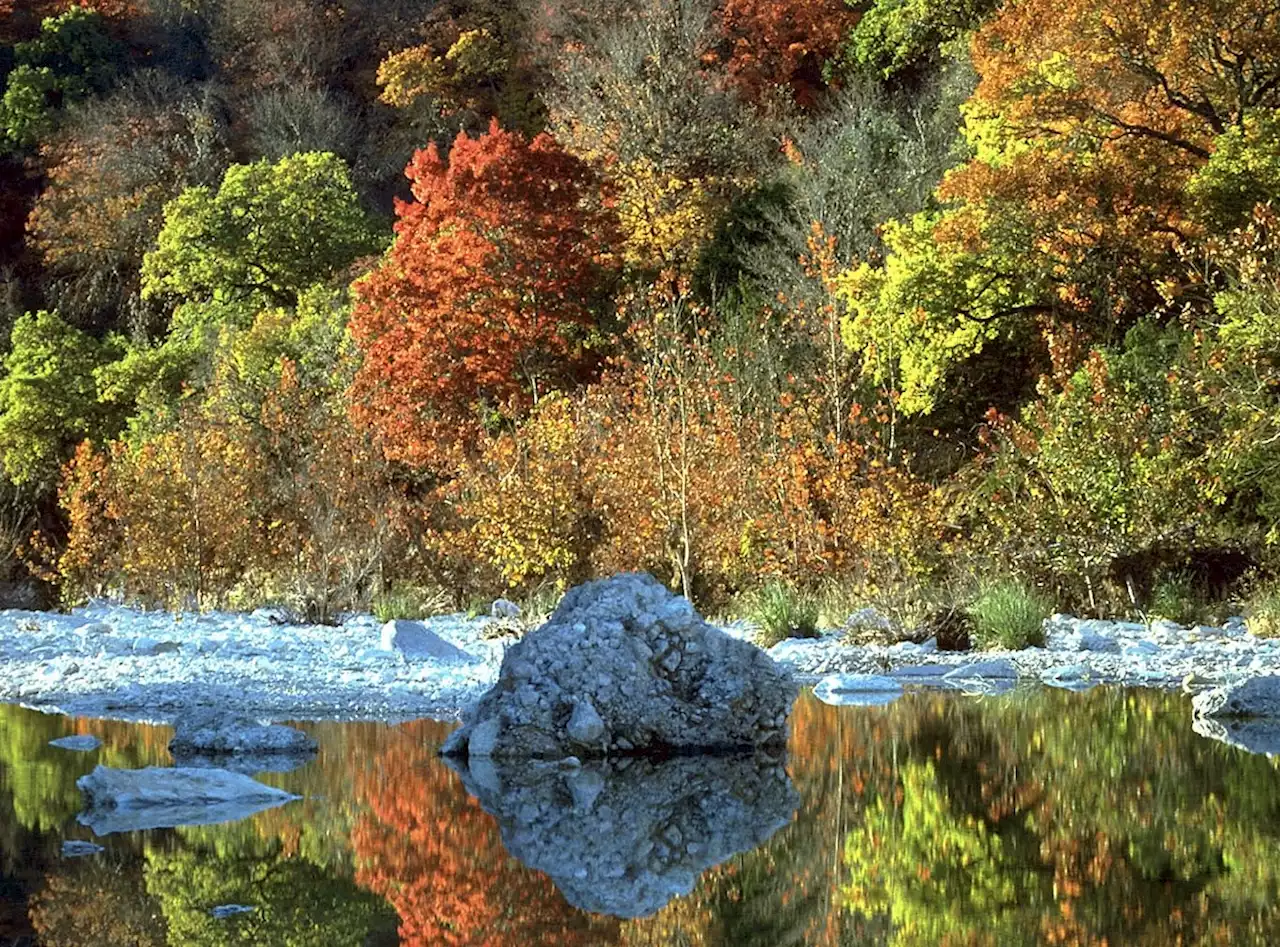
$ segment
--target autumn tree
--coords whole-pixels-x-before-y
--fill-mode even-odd
[[[54,111],[59,105],[104,92],[115,78],[122,50],[107,33],[102,15],[79,6],[72,6],[60,16],[47,18],[42,22],[39,36],[14,46],[15,67],[9,74],[0,107],[0,145],[6,150],[33,147],[50,128]]]
[[[470,439],[485,413],[519,408],[581,377],[593,360],[586,345],[596,328],[609,271],[610,217],[598,208],[594,176],[583,163],[564,152],[548,134],[532,138],[501,130],[495,123],[479,138],[459,135],[445,161],[435,144],[418,153],[408,169],[414,200],[397,205],[396,240],[383,263],[355,286],[356,304],[351,330],[365,358],[354,387],[357,416],[380,436],[388,457],[415,465],[431,465],[445,445]]]
[[[726,66],[734,81],[750,99],[757,101],[781,93],[803,107],[812,107],[827,84],[827,64],[837,53],[848,31],[858,21],[858,15],[845,0],[822,0],[818,2],[787,0],[726,0],[720,11],[721,25],[731,49]]]
[[[183,88],[160,73],[144,73],[123,83],[120,89],[104,100],[68,109],[62,132],[42,148],[42,156],[49,166],[48,179],[32,210],[27,228],[49,271],[50,289],[65,317],[83,323],[104,322],[114,328],[126,313],[140,322],[139,275],[144,257],[161,229],[164,205],[187,186],[211,183],[220,176],[226,160],[224,130],[209,95]]]
[[[216,191],[206,186],[191,187],[165,206],[163,226],[154,249],[143,259],[142,292],[145,297],[167,297],[177,302],[242,305],[251,309],[265,305],[296,305],[298,295],[315,284],[327,281],[358,258],[376,251],[379,241],[376,228],[353,188],[347,168],[340,158],[328,153],[309,153],[286,156],[273,164],[266,161],[229,167]]]
[[[570,18],[553,61],[556,85],[548,94],[551,127],[567,149],[599,169],[613,189],[624,241],[621,251],[627,263],[647,270],[688,271],[694,264],[729,201],[753,180],[765,157],[773,152],[769,123],[750,113],[709,54],[717,38],[713,6],[704,1],[645,0],[638,4],[620,4],[611,14],[584,22]]]
[[[879,374],[897,373],[907,410],[930,412],[956,367],[999,341],[1033,352],[1039,336],[1046,361],[1067,351],[1054,340],[1075,333],[1097,342],[1112,341],[1140,316],[1195,291],[1179,255],[1199,233],[1187,196],[1188,181],[1210,159],[1216,138],[1255,114],[1280,104],[1278,11],[1266,3],[1204,2],[1126,4],[1121,10],[1087,0],[1067,4],[1032,0],[1007,5],[975,34],[974,61],[982,80],[966,108],[966,134],[975,158],[949,175],[938,192],[946,209],[894,224],[885,234],[889,252],[884,265],[867,264],[849,277],[850,340]]]

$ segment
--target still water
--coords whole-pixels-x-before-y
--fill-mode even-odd
[[[1188,699],[1180,695],[1099,689],[1085,694],[1038,691],[983,698],[919,693],[878,708],[831,708],[804,695],[796,707],[782,798],[750,781],[731,803],[796,806],[789,823],[758,826],[761,843],[687,880],[694,886],[644,918],[590,913],[570,903],[550,878],[506,853],[501,828],[517,851],[538,827],[497,823],[434,754],[451,726],[437,723],[305,725],[322,747],[316,760],[293,772],[260,776],[305,798],[230,824],[96,836],[75,820],[82,804],[74,780],[98,763],[120,767],[168,764],[168,728],[61,718],[0,705],[0,946],[101,947],[224,945],[315,947],[418,945],[761,945],[1142,945],[1280,943],[1280,775],[1274,761],[1201,738],[1192,731]],[[652,789],[634,820],[654,819],[663,791],[705,798],[716,771],[643,780]],[[94,734],[103,746],[87,754],[52,748],[48,741],[73,733]],[[724,838],[700,838],[686,817],[679,844],[712,852]],[[66,840],[94,841],[105,850],[79,858],[63,854]],[[589,902],[592,878],[581,868],[569,898]],[[652,825],[652,844],[671,849],[671,826]],[[219,919],[210,910],[233,903],[253,910]],[[719,800],[705,816],[709,837],[724,806]],[[601,809],[608,786],[586,801]],[[615,899],[620,878],[602,881]],[[544,817],[525,805],[526,822]]]

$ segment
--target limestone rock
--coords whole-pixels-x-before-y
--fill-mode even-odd
[[[281,805],[298,797],[258,782],[245,775],[224,770],[150,767],[138,770],[126,770],[97,766],[91,773],[78,779],[76,784],[85,797],[85,809],[77,819],[99,835],[156,828],[211,824],[241,819],[263,809]]]
[[[547,623],[507,650],[496,685],[467,713],[463,727],[453,733],[441,752],[455,755],[560,759],[571,755],[587,757],[646,751],[747,748],[785,743],[786,719],[798,690],[789,673],[752,644],[732,638],[699,617],[687,600],[675,596],[649,575],[624,574],[571,589]]]
[[[1193,699],[1194,714],[1198,717],[1210,718],[1221,717],[1267,717],[1280,716],[1280,676],[1272,675],[1250,678],[1241,682],[1225,685],[1196,695]]]
[[[675,896],[690,893],[700,873],[737,853],[758,846],[790,821],[800,802],[780,758],[762,753],[744,755],[681,757],[659,760],[636,758],[554,763],[481,759],[453,762],[468,789],[498,821],[505,849],[524,864],[548,875],[569,903],[585,911],[630,918],[652,915]]]
[[[305,733],[292,727],[276,724],[263,724],[242,715],[212,710],[197,710],[180,717],[175,724],[175,734],[168,747],[176,762],[189,767],[225,767],[242,772],[283,771],[291,769],[310,759],[317,749],[315,741]]]
[[[100,745],[99,739],[92,735],[73,735],[50,741],[50,745],[58,748],[80,752],[87,752],[97,749]]]
[[[505,598],[500,598],[493,601],[490,610],[490,616],[495,619],[517,619],[521,618],[522,610],[519,605]]]
[[[475,658],[437,635],[420,622],[410,620],[398,619],[386,622],[381,628],[381,648],[385,651],[399,653],[409,660],[430,660],[460,662],[474,662]]]
[[[899,680],[887,676],[858,674],[835,674],[822,679],[814,688],[814,697],[827,704],[841,706],[876,706],[890,703],[903,695],[903,687]]]

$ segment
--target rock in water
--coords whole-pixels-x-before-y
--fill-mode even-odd
[[[1251,678],[1244,681],[1215,688],[1195,696],[1193,702],[1194,716],[1206,718],[1227,717],[1265,717],[1280,716],[1280,676],[1271,675]]]
[[[745,748],[785,744],[787,715],[798,691],[790,673],[750,643],[734,639],[703,621],[685,598],[675,596],[650,575],[626,574],[581,585],[569,592],[546,624],[528,634],[506,653],[498,681],[466,715],[464,726],[450,736],[442,751],[445,755],[556,759],[648,751]]]
[[[154,767],[137,770],[113,769],[99,765],[89,774],[78,779],[76,784],[85,797],[85,809],[77,819],[99,835],[156,828],[211,824],[237,820],[263,809],[275,807],[300,797],[258,782],[243,774],[216,769]]]
[[[700,873],[735,854],[758,846],[790,821],[800,802],[780,759],[762,752],[745,755],[595,760],[580,765],[481,759],[457,763],[465,786],[498,821],[505,849],[526,865],[549,875],[569,903],[585,911],[624,917],[652,915],[674,897],[690,893]]]
[[[1209,718],[1199,717],[1193,720],[1193,730],[1202,736],[1233,746],[1251,753],[1272,756],[1280,755],[1280,719],[1272,718],[1241,719],[1237,718]]]
[[[51,746],[63,749],[80,752],[88,752],[97,749],[100,745],[100,741],[94,735],[73,735],[49,741]]]
[[[409,660],[421,660],[425,659],[460,662],[472,662],[476,660],[473,656],[451,644],[430,630],[421,622],[399,619],[386,622],[381,628],[381,648],[385,651],[397,652]]]
[[[275,724],[263,724],[242,715],[212,710],[198,710],[181,717],[175,723],[175,735],[168,746],[176,762],[184,766],[221,766],[243,772],[280,771],[292,769],[309,759],[317,749],[317,743],[306,734],[292,727]]]
[[[814,688],[814,696],[823,703],[840,706],[875,706],[889,704],[903,695],[903,687],[899,680],[887,676],[856,674],[836,674],[822,679]]]

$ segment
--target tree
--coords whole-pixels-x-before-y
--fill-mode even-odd
[[[106,99],[68,109],[61,132],[42,149],[49,177],[31,212],[27,231],[49,270],[50,288],[64,317],[80,323],[109,321],[114,329],[126,312],[140,322],[139,280],[142,261],[162,226],[164,205],[187,186],[214,182],[226,165],[224,130],[209,95],[188,90],[161,74],[148,72],[132,78]]]
[[[56,313],[42,312],[24,314],[13,327],[10,352],[4,358],[4,374],[0,381],[0,455],[7,475],[13,482],[47,489],[57,484],[58,471],[77,443],[87,437],[110,437],[120,421],[115,411],[98,404],[94,371],[117,354],[111,345],[104,345],[66,324]]]
[[[287,156],[273,164],[263,161],[228,168],[216,193],[204,185],[190,188],[166,205],[156,248],[145,256],[142,273],[143,297],[167,297],[182,303],[230,304],[244,307],[250,314],[264,306],[295,306],[302,291],[329,280],[360,257],[377,251],[379,240],[377,229],[353,188],[345,163],[331,153],[306,153]]]
[[[106,91],[114,79],[122,51],[108,35],[102,15],[79,6],[71,6],[62,15],[44,19],[38,37],[14,46],[15,69],[10,72],[0,108],[0,145],[8,149],[31,148],[49,128],[54,107]]]
[[[848,31],[858,20],[858,14],[843,0],[726,0],[720,12],[722,28],[732,46],[726,69],[750,100],[758,101],[780,91],[804,108],[812,107],[826,86],[828,61],[835,56]]]
[[[982,79],[964,111],[973,160],[948,174],[937,194],[947,206],[942,212],[903,224],[886,237],[890,253],[883,267],[869,266],[850,277],[851,341],[868,360],[901,372],[906,410],[933,411],[950,373],[997,340],[1013,342],[1024,352],[1042,335],[1047,356],[1054,357],[1052,338],[1075,332],[1085,344],[1114,344],[1137,319],[1199,293],[1195,279],[1187,279],[1183,253],[1200,234],[1187,194],[1187,183],[1209,158],[1216,138],[1252,114],[1280,105],[1280,11],[1264,1],[1182,0],[1169,4],[1147,0],[1117,8],[1090,0],[1029,0],[1004,6],[974,37],[974,63]]]
[[[997,0],[877,0],[864,13],[848,36],[841,58],[864,69],[870,69],[887,78],[896,76],[911,68],[931,63],[939,58],[941,47],[977,26],[998,4]]]
[[[638,4],[620,4],[609,14],[574,24],[553,48],[556,85],[548,96],[551,127],[566,149],[596,167],[611,186],[624,238],[622,253],[627,263],[649,270],[686,271],[693,266],[728,203],[753,180],[766,155],[774,153],[771,124],[749,110],[707,56],[717,37],[714,7],[705,0],[643,0]]]
[[[613,226],[608,214],[598,208],[595,175],[543,133],[530,140],[518,133],[502,131],[495,121],[484,136],[456,138],[446,163],[434,144],[417,154],[407,170],[415,200],[397,204],[396,240],[381,266],[355,284],[356,304],[350,328],[364,359],[354,387],[357,417],[379,435],[389,458],[425,466],[440,458],[440,448],[471,439],[484,412],[516,410],[581,377],[593,360],[585,344],[595,329],[611,265],[606,255]]]

